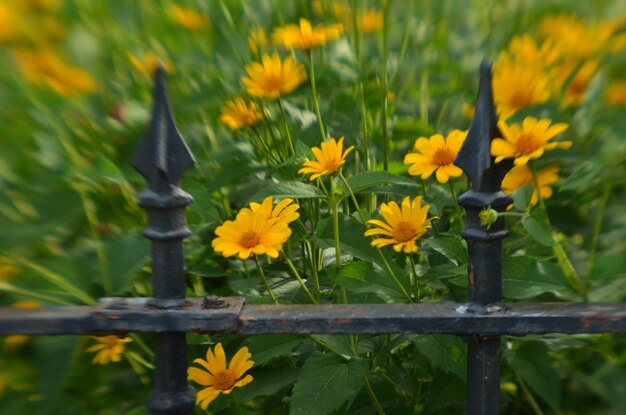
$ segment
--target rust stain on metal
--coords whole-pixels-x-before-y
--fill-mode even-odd
[[[473,287],[475,282],[474,277],[474,266],[470,261],[469,265],[468,276],[469,285]]]
[[[258,319],[256,317],[244,316],[239,316],[240,321],[245,322],[256,322]]]
[[[582,316],[581,321],[583,327],[589,327],[593,325],[594,324],[599,324],[619,321],[621,319],[618,317],[583,317]]]
[[[329,322],[333,322],[339,324],[348,324],[352,323],[353,320],[349,318],[335,318],[337,319],[329,320]]]

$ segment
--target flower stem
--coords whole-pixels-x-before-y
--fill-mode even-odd
[[[414,259],[412,254],[408,254],[409,261],[413,278],[413,282],[415,286],[416,296],[416,302],[420,302],[421,291],[421,287],[418,280],[418,276],[415,270],[415,264]]]
[[[307,242],[306,244],[309,252],[310,261],[311,269],[311,274],[313,278],[316,291],[316,296],[319,303],[321,295],[320,285],[318,271],[316,255],[315,253],[317,250],[313,242]]]
[[[291,152],[292,155],[295,155],[295,150],[292,139],[288,123],[286,114],[282,100],[283,99],[278,99],[279,106],[283,120],[288,142]]]
[[[341,264],[340,244],[339,235],[338,201],[336,200],[335,193],[335,188],[334,179],[331,175],[329,182],[329,203],[331,210],[333,230],[333,234],[335,250],[335,265],[338,269]],[[341,292],[343,301],[346,305],[348,303],[347,298],[347,294],[345,288],[341,286]]]
[[[308,54],[310,70],[310,76],[311,86],[315,109],[318,121],[322,141],[326,141],[326,135],[320,110],[319,103],[319,99],[317,93],[315,75],[314,62],[312,49],[308,49]]]
[[[385,413],[367,377],[367,375],[364,375],[364,384],[368,394],[375,408],[378,415],[385,415]]]
[[[389,6],[389,0],[383,0],[382,7],[383,18],[382,39],[382,52],[381,69],[382,91],[382,109],[381,109],[383,148],[383,167],[384,171],[388,171],[389,147],[389,142],[387,121],[388,101],[388,76],[387,72],[388,44],[388,28]]]
[[[413,303],[414,302],[412,298],[401,283],[393,271],[390,265],[381,249],[377,247],[378,248],[376,248],[385,266],[385,267],[396,284],[402,292],[409,302]]]
[[[306,286],[300,275],[295,267],[293,263],[287,255],[284,255],[285,260],[287,263],[290,269],[300,284],[305,293],[314,304],[318,304],[318,302],[313,296],[309,290]]]
[[[278,302],[273,293],[268,283],[260,262],[257,255],[253,255],[258,269],[262,279],[262,281],[269,295],[274,303],[274,304],[278,304]]]
[[[544,415],[544,414],[524,382],[520,377],[519,375],[516,375],[516,379],[522,390],[522,392],[532,408],[536,415]]]
[[[601,232],[602,224],[605,215],[606,207],[607,203],[611,193],[612,187],[610,182],[605,185],[604,190],[594,225],[592,238],[591,243],[591,248],[589,256],[587,271],[587,279],[591,276],[595,259],[600,232]]]
[[[366,225],[366,220],[362,213],[358,202],[351,187],[341,172],[339,172],[339,176],[343,183],[350,196],[353,203],[354,204],[362,223]]]
[[[461,225],[461,229],[465,228],[462,209],[458,202],[456,191],[453,184],[452,180],[449,180],[448,182],[451,192],[451,193],[459,219]]]

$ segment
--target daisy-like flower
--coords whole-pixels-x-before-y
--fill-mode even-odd
[[[170,5],[168,8],[168,14],[172,21],[173,21],[189,31],[200,31],[211,28],[212,24],[210,18],[194,9],[183,7],[176,5]]]
[[[508,56],[503,54],[494,66],[493,79],[493,85],[494,103],[496,104],[498,115],[503,119],[509,118],[516,112],[529,106],[545,102],[550,98],[550,94],[549,79],[539,66],[533,65],[525,64],[512,60]]]
[[[508,125],[503,121],[499,121],[498,126],[503,135],[503,138],[497,138],[492,141],[491,148],[491,155],[496,157],[495,162],[497,163],[507,158],[515,158],[514,165],[524,165],[531,159],[539,158],[545,151],[557,148],[567,149],[572,145],[572,141],[554,142],[547,142],[568,128],[568,124],[564,123],[559,123],[552,125],[550,119],[539,119],[529,116],[523,120],[522,124],[514,124]]]
[[[105,336],[93,336],[92,338],[99,342],[85,350],[88,352],[97,352],[93,359],[93,363],[98,364],[106,364],[110,362],[117,362],[121,361],[121,356],[125,348],[124,344],[127,343],[132,342],[132,339],[128,337],[121,338],[115,335],[109,335]]]
[[[407,154],[404,159],[404,164],[413,164],[409,168],[409,174],[417,176],[420,175],[422,180],[427,180],[434,172],[439,183],[447,183],[451,177],[460,177],[462,174],[462,170],[454,164],[454,160],[464,141],[467,135],[467,131],[452,130],[445,139],[441,134],[434,135],[429,138],[421,137],[417,139],[414,145],[415,152]]]
[[[246,103],[243,98],[239,97],[227,102],[221,111],[220,121],[228,126],[232,130],[242,129],[242,128],[253,125],[257,122],[262,119],[262,114],[253,102]]]
[[[346,157],[355,147],[351,146],[344,151],[343,146],[344,136],[337,140],[331,137],[328,141],[321,143],[321,148],[315,147],[311,148],[316,160],[312,161],[307,161],[303,163],[303,167],[297,172],[301,174],[308,174],[313,173],[310,178],[310,182],[321,176],[328,176],[339,172],[345,162]]]
[[[243,76],[242,80],[248,93],[252,96],[276,99],[291,92],[299,86],[306,78],[306,73],[303,65],[298,62],[291,57],[288,57],[282,62],[278,54],[274,53],[272,56],[265,54],[262,58],[262,63],[254,62],[246,66],[246,70],[248,77]]]
[[[298,219],[300,215],[297,211],[299,209],[299,205],[293,202],[293,200],[289,198],[284,199],[275,206],[273,206],[273,196],[268,196],[261,204],[254,202],[250,203],[250,209],[254,212],[261,210],[265,210],[268,220],[275,219],[280,223],[288,224]]]
[[[411,201],[408,196],[403,199],[401,207],[394,201],[380,204],[380,211],[385,221],[377,220],[369,220],[367,223],[376,226],[364,232],[365,236],[383,235],[383,237],[376,238],[371,241],[371,245],[375,247],[393,246],[394,251],[399,252],[403,252],[409,254],[417,252],[416,240],[422,236],[431,226],[430,221],[427,217],[430,205],[422,205],[422,197],[418,196]]]
[[[254,210],[244,207],[237,215],[234,221],[227,221],[216,229],[217,238],[212,241],[212,245],[215,251],[222,254],[225,258],[238,254],[239,259],[246,260],[253,254],[260,255],[264,254],[272,258],[277,258],[283,245],[291,235],[291,231],[285,222],[275,218],[270,218],[267,209],[261,208]]]
[[[294,24],[290,24],[276,28],[272,35],[274,42],[280,44],[286,48],[297,48],[307,50],[323,45],[328,41],[336,39],[342,34],[342,24],[336,24],[325,26],[320,24],[314,28],[307,19],[301,18],[299,25]]]
[[[506,175],[503,180],[501,185],[504,192],[511,195],[515,190],[529,183],[532,183],[533,189],[530,202],[532,206],[536,205],[538,200],[538,195],[537,188],[533,182],[533,178],[532,173],[526,165],[514,166]],[[537,175],[537,183],[539,187],[539,193],[544,200],[552,196],[553,192],[551,185],[558,181],[559,177],[558,174],[560,169],[555,166],[550,166],[541,170]]]
[[[209,348],[206,354],[206,360],[198,358],[192,361],[202,366],[202,368],[191,367],[187,370],[189,379],[205,387],[196,396],[196,404],[200,405],[202,409],[207,409],[208,405],[222,393],[226,395],[231,393],[235,387],[242,387],[254,380],[252,376],[248,374],[244,376],[245,372],[249,370],[254,365],[247,347],[244,347],[238,350],[227,367],[225,354],[221,342],[214,347],[214,352]]]

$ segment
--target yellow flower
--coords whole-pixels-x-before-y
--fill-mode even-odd
[[[173,21],[189,31],[201,31],[213,27],[209,17],[193,9],[179,6],[177,5],[170,5],[168,8],[168,14],[172,21]]]
[[[254,212],[261,210],[265,210],[268,220],[276,219],[277,223],[283,223],[287,225],[299,218],[300,214],[296,211],[299,209],[299,205],[293,202],[292,198],[287,198],[282,200],[273,208],[273,200],[272,196],[268,196],[261,204],[254,202],[250,203],[250,209]]]
[[[371,241],[371,245],[375,247],[382,247],[392,245],[395,252],[401,252],[402,251],[408,254],[417,252],[416,240],[419,238],[431,227],[430,222],[433,219],[426,219],[430,206],[426,204],[422,206],[422,197],[418,196],[411,201],[408,196],[403,199],[401,207],[395,202],[383,203],[380,206],[380,211],[385,221],[377,220],[369,220],[368,223],[376,227],[365,231],[364,236],[382,235],[385,237],[377,238]]]
[[[328,176],[339,172],[345,162],[346,156],[355,148],[352,145],[343,152],[343,146],[344,136],[337,141],[331,137],[328,141],[321,143],[321,148],[315,147],[311,149],[316,159],[315,161],[307,161],[303,163],[303,167],[297,173],[304,174],[313,173],[309,180],[312,181],[321,176]]]
[[[546,74],[542,72],[542,68],[535,65],[531,65],[517,62],[513,60],[506,54],[501,54],[498,62],[494,65],[493,80],[493,87],[494,101],[496,105],[498,114],[503,119],[507,119],[520,109],[547,101],[550,97],[549,79]]]
[[[18,37],[19,33],[19,23],[18,14],[7,4],[0,3],[0,44],[13,41]]]
[[[563,96],[563,106],[578,105],[583,103],[585,99],[587,89],[593,77],[597,73],[598,64],[598,60],[591,60],[584,63],[578,70],[570,82]],[[578,65],[574,62],[561,65],[554,69],[554,77],[557,81],[557,85],[560,90],[564,84],[570,77]]]
[[[92,338],[100,342],[86,349],[86,352],[97,352],[93,359],[93,363],[98,364],[106,364],[110,362],[117,362],[121,361],[121,356],[125,348],[124,344],[133,341],[128,337],[121,338],[115,335],[109,335],[105,336],[92,336]]]
[[[604,95],[604,98],[607,104],[611,106],[622,106],[626,105],[626,81],[612,81],[606,88]]]
[[[127,54],[129,60],[135,69],[141,73],[152,77],[159,65],[163,66],[166,72],[170,74],[174,72],[173,64],[167,59],[160,59],[153,51],[149,51],[139,54],[133,54],[129,51]]]
[[[271,214],[265,209],[258,209],[242,208],[233,222],[229,220],[217,228],[215,232],[218,237],[212,241],[212,246],[216,252],[221,253],[225,258],[238,254],[239,259],[246,260],[253,254],[260,255],[264,254],[272,258],[277,258],[284,244],[291,235],[291,231],[285,221],[278,218],[267,218]]]
[[[0,257],[0,281],[6,282],[11,280],[13,277],[21,272],[21,269],[16,265],[15,261],[9,258],[5,257]]]
[[[319,25],[314,28],[308,20],[301,18],[299,25],[294,24],[290,24],[276,28],[272,35],[274,42],[281,44],[286,48],[298,48],[306,50],[323,45],[328,41],[338,38],[342,32],[342,24],[335,24],[327,26]]]
[[[332,1],[329,5],[326,1],[324,5],[321,0],[313,0],[313,9],[315,13],[319,16],[324,16],[324,12],[330,7],[330,11],[334,17],[342,21],[350,19],[351,12],[350,8],[342,4],[338,1]]]
[[[306,78],[306,74],[303,65],[296,61],[292,57],[288,57],[282,62],[278,54],[274,53],[272,56],[265,54],[262,59],[262,63],[254,62],[246,66],[246,71],[250,77],[243,77],[242,80],[248,93],[255,97],[263,97],[276,99],[291,92],[299,86]]]
[[[79,93],[87,93],[97,91],[97,85],[89,73],[80,68],[68,64],[60,59],[52,50],[46,49],[41,50],[23,50],[16,52],[18,66],[24,77],[30,82],[39,87],[47,86],[63,96],[70,96]]]
[[[496,157],[495,162],[497,163],[507,158],[515,158],[514,165],[524,165],[531,159],[539,158],[545,151],[560,148],[566,149],[570,147],[572,143],[571,141],[556,142],[547,142],[568,128],[568,124],[564,123],[560,123],[552,125],[550,119],[539,119],[529,116],[523,120],[522,124],[514,124],[508,125],[503,121],[498,122],[498,126],[503,135],[503,138],[497,138],[492,141],[491,148],[491,155]]]
[[[433,135],[429,138],[421,137],[416,140],[414,147],[415,152],[407,154],[404,159],[404,164],[413,164],[409,168],[409,174],[417,176],[420,175],[422,180],[428,179],[432,174],[436,172],[437,181],[441,183],[447,183],[451,177],[460,177],[463,171],[453,163],[467,135],[467,131],[454,130],[445,138],[440,134]]]
[[[504,178],[502,182],[502,188],[505,193],[510,194],[515,190],[523,186],[528,183],[532,183],[533,191],[530,202],[532,206],[536,205],[538,198],[537,188],[533,182],[533,178],[532,173],[527,165],[523,165],[513,167]],[[548,186],[554,184],[559,178],[559,168],[555,166],[551,166],[543,169],[537,175],[537,182],[539,186],[539,193],[544,200],[552,196],[553,192],[552,188]]]
[[[363,33],[372,33],[381,29],[383,25],[383,15],[380,11],[372,10],[366,10],[359,19],[359,26]]]
[[[524,34],[519,36],[515,36],[511,39],[508,50],[505,54],[511,57],[516,63],[524,65],[532,65],[538,68],[545,68],[551,66],[561,58],[561,52],[553,40],[549,39],[539,44],[530,34]]]
[[[259,54],[260,52],[268,46],[269,42],[265,29],[261,27],[257,27],[252,29],[248,38],[248,44],[251,52],[255,55]]]
[[[206,354],[206,360],[198,358],[193,361],[204,368],[189,367],[188,371],[189,379],[203,386],[207,386],[198,393],[196,397],[196,404],[200,404],[202,409],[206,409],[210,403],[222,393],[226,395],[231,393],[235,387],[242,387],[253,381],[253,377],[249,374],[242,378],[246,371],[253,367],[254,363],[251,359],[251,355],[246,346],[238,350],[227,367],[225,354],[221,343],[217,343],[213,351],[209,348]]]
[[[228,126],[232,130],[242,129],[242,128],[253,125],[258,121],[262,119],[262,115],[253,102],[247,103],[241,98],[235,98],[234,100],[228,101],[221,111],[220,121]]]

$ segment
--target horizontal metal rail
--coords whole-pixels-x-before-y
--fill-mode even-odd
[[[560,303],[512,304],[489,308],[483,313],[471,312],[467,305],[455,303],[329,305],[245,305],[242,298],[214,298],[185,298],[178,306],[160,307],[147,298],[106,298],[96,307],[83,306],[39,309],[24,309],[8,308],[0,309],[0,334],[58,335],[118,333],[135,332],[141,333],[184,332],[213,333],[234,333],[242,335],[331,333],[344,334],[426,333],[465,335],[508,335],[521,336],[529,334],[563,333],[567,334],[586,333],[626,332],[626,303]]]

